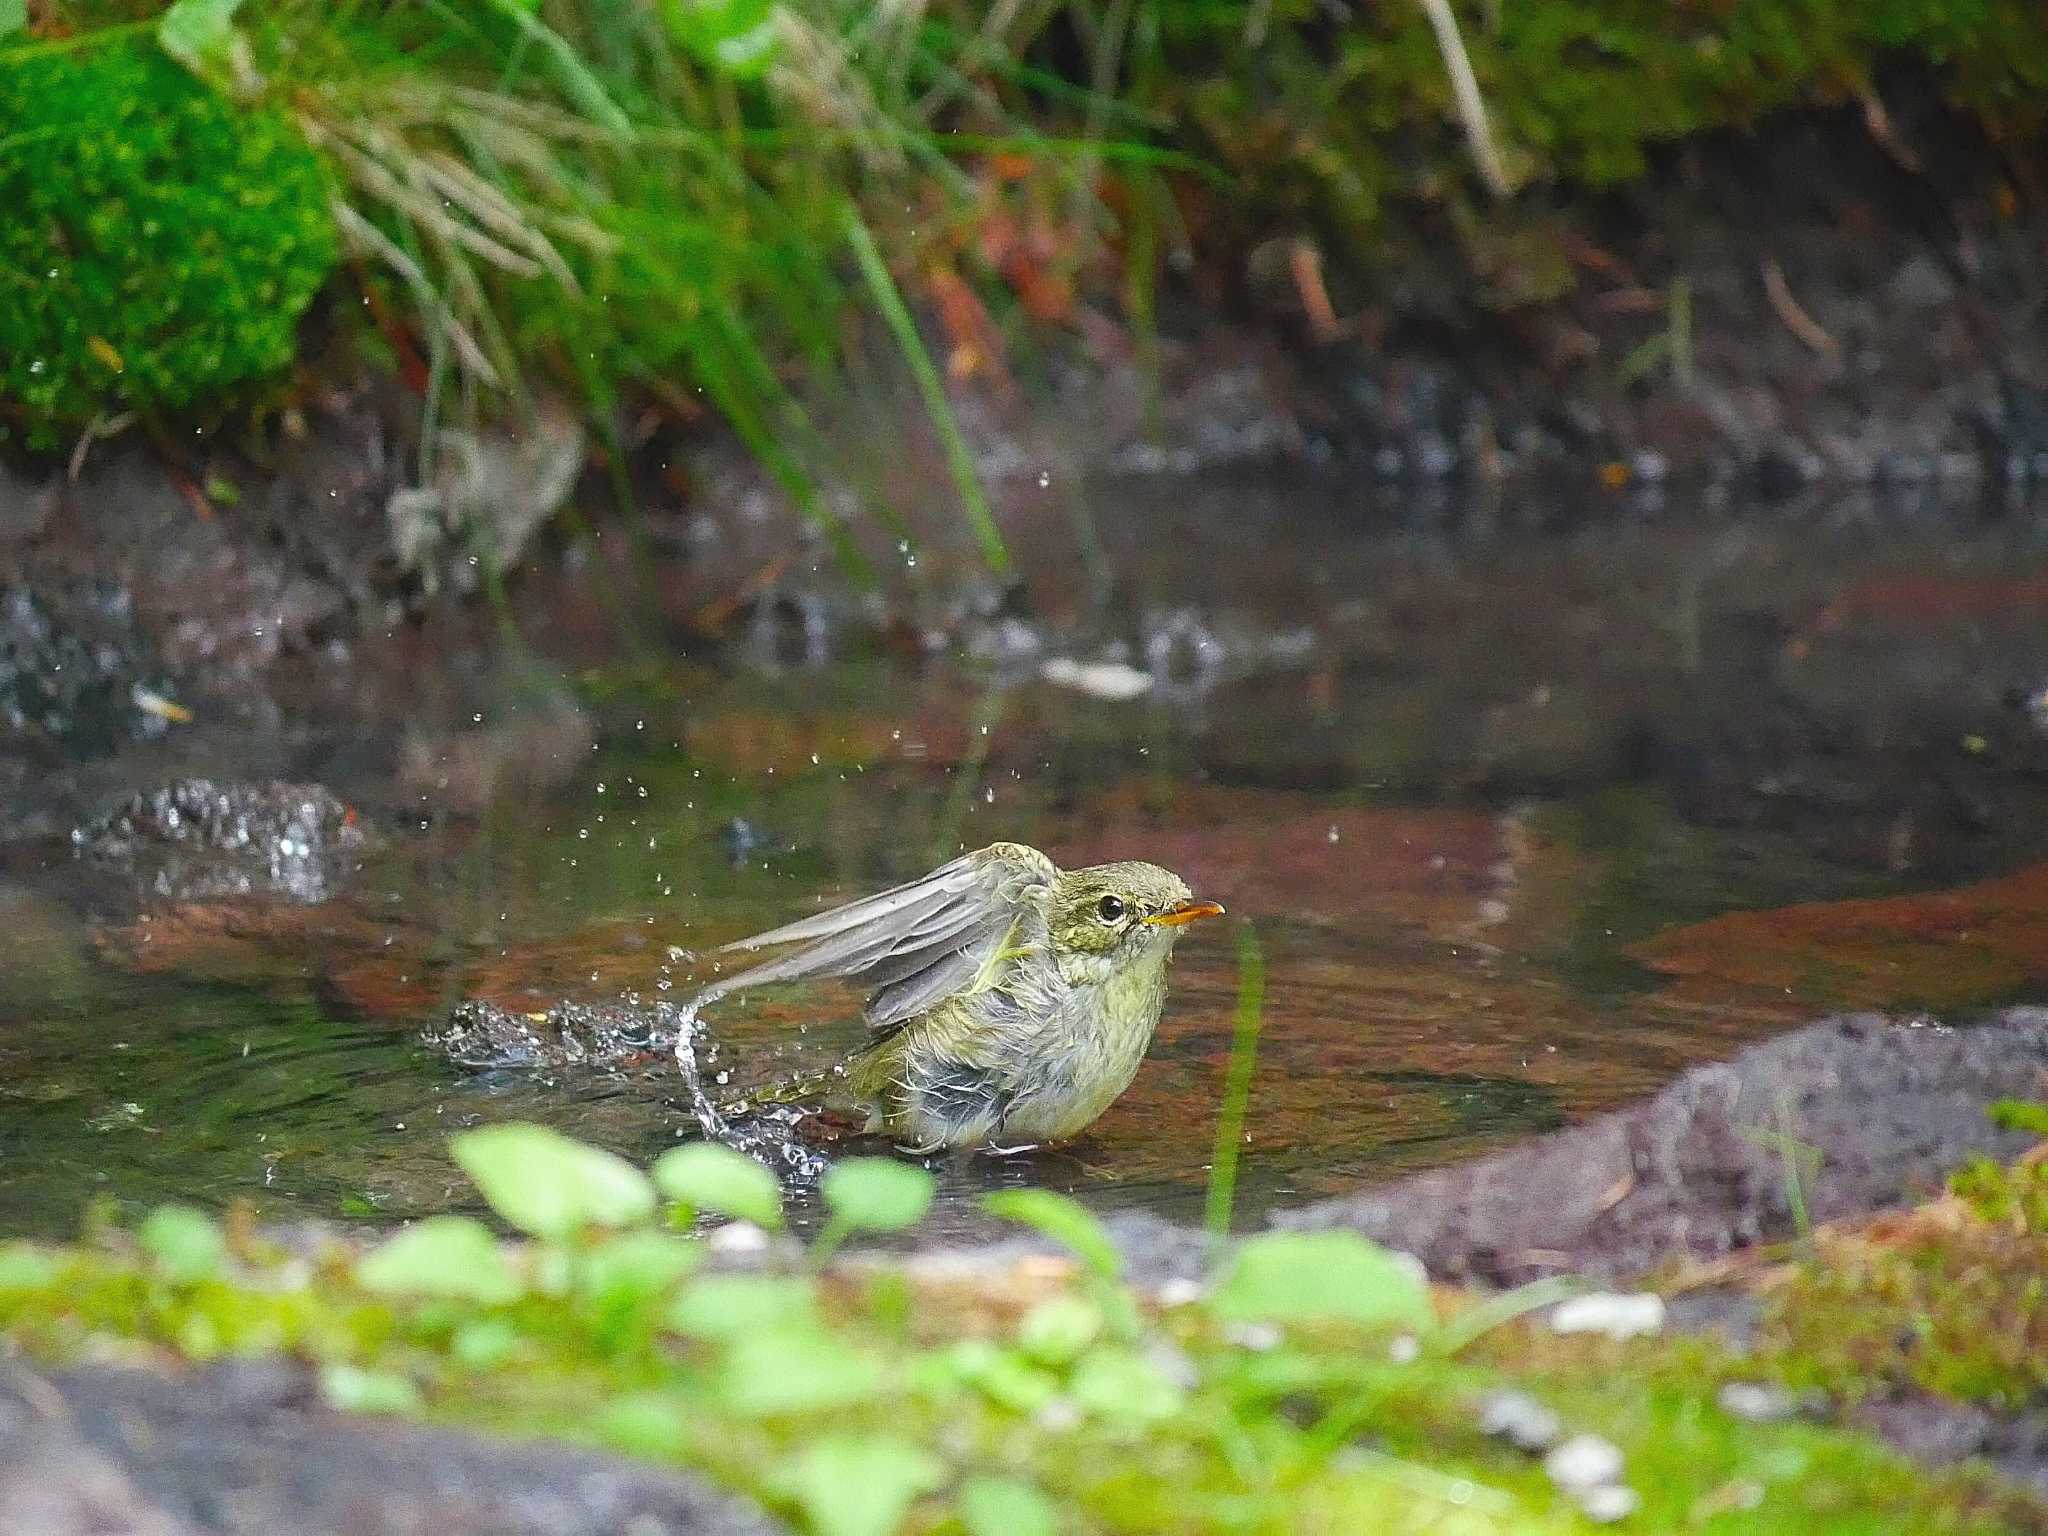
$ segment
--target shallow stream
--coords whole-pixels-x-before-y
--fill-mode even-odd
[[[665,1054],[610,1067],[462,1067],[420,1039],[467,996],[513,1008],[687,996],[695,951],[903,878],[994,839],[1032,841],[1064,862],[1140,856],[1170,865],[1231,913],[1181,944],[1166,1021],[1136,1084],[1083,1141],[1050,1153],[941,1162],[946,1214],[994,1185],[1048,1184],[1102,1207],[1197,1213],[1206,1187],[1246,925],[1268,968],[1238,1217],[1489,1149],[1650,1091],[1684,1066],[1838,1006],[1935,1007],[1947,1018],[2048,990],[2048,718],[2024,705],[2048,680],[2048,535],[2040,518],[1918,499],[1729,509],[1662,494],[1602,499],[1413,496],[1340,475],[1105,482],[1032,519],[1007,508],[1027,576],[1005,595],[919,576],[886,621],[833,577],[732,584],[723,638],[682,648],[574,564],[515,589],[518,644],[490,643],[449,664],[455,684],[388,689],[365,718],[296,718],[286,750],[195,721],[178,765],[325,782],[383,838],[331,902],[188,901],[145,892],[46,839],[0,861],[0,1231],[70,1232],[88,1196],[254,1203],[268,1217],[385,1220],[471,1204],[442,1137],[480,1121],[535,1118],[645,1161],[696,1126]],[[817,987],[728,999],[709,1016],[707,1073],[731,1094],[829,1064],[860,1037],[855,996]],[[335,665],[393,667],[389,646]],[[1792,921],[1739,917],[1809,903]]]

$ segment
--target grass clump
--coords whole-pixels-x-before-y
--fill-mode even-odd
[[[0,1244],[0,1332],[52,1361],[144,1342],[192,1360],[281,1351],[313,1365],[331,1406],[560,1437],[692,1467],[829,1536],[911,1530],[1377,1529],[1504,1533],[1583,1530],[1578,1506],[1529,1457],[1483,1435],[1476,1405],[1512,1377],[1498,1348],[1479,1360],[1414,1269],[1348,1233],[1269,1233],[1232,1249],[1213,1293],[1165,1306],[1123,1283],[1116,1249],[1083,1209],[1046,1191],[1007,1191],[990,1206],[1073,1245],[1084,1261],[976,1276],[871,1260],[823,1270],[788,1239],[772,1239],[759,1267],[722,1270],[690,1227],[698,1209],[780,1219],[736,1154],[671,1155],[648,1174],[539,1128],[499,1126],[456,1138],[456,1158],[525,1241],[506,1243],[473,1218],[443,1215],[401,1231],[364,1255],[335,1248],[313,1263],[286,1257],[234,1219],[222,1231],[188,1210],[64,1249]],[[1712,1374],[1676,1357],[1524,1375],[1586,1429],[1610,1437],[1624,1454],[1645,1529],[1674,1529],[1712,1514],[1715,1530],[1998,1530],[2004,1498],[1970,1475],[1925,1474],[1863,1440],[1815,1425],[1742,1425],[1711,1408]],[[930,1176],[904,1163],[842,1160],[825,1192],[834,1232],[893,1231],[918,1218],[930,1196]]]
[[[1978,1156],[1952,1176],[1946,1197],[1903,1214],[1851,1228],[1820,1230],[1813,1260],[1780,1270],[1768,1290],[1763,1346],[1786,1381],[1850,1399],[1905,1390],[1927,1391],[2015,1412],[2048,1397],[2048,1141],[2010,1166]],[[1994,1117],[2019,1128],[2048,1132],[2048,1116],[2038,1104],[1994,1106]]]
[[[97,418],[214,403],[232,389],[286,369],[297,351],[296,322],[335,264],[337,249],[323,168],[288,119],[274,110],[237,108],[166,57],[149,38],[123,35],[96,47],[33,50],[0,64],[0,222],[0,400],[0,432],[9,425],[34,448],[50,448]]]

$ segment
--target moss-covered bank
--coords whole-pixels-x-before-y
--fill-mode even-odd
[[[1642,0],[1549,0],[1523,5],[1257,3],[968,6],[606,4],[282,7],[46,0],[0,48],[0,186],[34,217],[13,221],[0,265],[0,385],[12,431],[45,446],[120,413],[217,407],[231,386],[284,367],[292,326],[340,240],[351,256],[335,312],[357,353],[405,377],[431,421],[525,407],[537,381],[580,397],[607,433],[625,396],[686,420],[709,403],[800,491],[820,449],[787,381],[830,382],[843,362],[839,316],[862,304],[897,322],[899,281],[941,322],[936,359],[899,323],[915,369],[1000,377],[1061,330],[1104,342],[1105,321],[1144,349],[1163,300],[1283,299],[1320,333],[1424,322],[1527,312],[1618,275],[1587,194],[1640,182],[1662,147],[1748,127],[1779,108],[1855,103],[1873,141],[1910,172],[1936,177],[1886,103],[1891,75],[1915,107],[1931,93],[1974,137],[1971,177],[2028,217],[2048,86],[2048,17],[2022,0],[1657,4]],[[1680,299],[1646,272],[1624,289],[1662,313]],[[1687,365],[1683,334],[1627,370]]]

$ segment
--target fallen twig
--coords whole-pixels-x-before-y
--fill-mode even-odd
[[[1761,277],[1767,299],[1777,316],[1798,339],[1816,354],[1836,360],[1842,355],[1840,345],[1797,302],[1790,290],[1780,266],[1774,258],[1766,258],[1761,265]]]
[[[1919,156],[1899,138],[1891,123],[1885,106],[1874,90],[1865,89],[1858,97],[1866,128],[1872,138],[1899,167],[1913,174],[1920,174],[1925,167]]]

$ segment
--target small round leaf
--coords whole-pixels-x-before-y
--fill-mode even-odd
[[[825,1438],[802,1453],[779,1481],[801,1508],[811,1528],[824,1536],[888,1536],[901,1528],[915,1498],[939,1488],[946,1477],[944,1464],[922,1447],[898,1437],[877,1435],[839,1435]]]
[[[827,1208],[848,1227],[858,1230],[892,1231],[910,1227],[922,1219],[931,1205],[935,1182],[927,1170],[888,1158],[861,1157],[839,1161],[825,1175],[820,1189]]]
[[[782,1226],[781,1187],[774,1174],[763,1165],[723,1144],[700,1140],[671,1150],[658,1159],[651,1170],[655,1184],[666,1197],[692,1206],[756,1224],[772,1230]]]
[[[1031,1484],[1004,1477],[980,1476],[969,1479],[960,1490],[959,1516],[968,1536],[1058,1536],[1058,1512],[1046,1495]]]
[[[645,1175],[616,1155],[536,1125],[512,1123],[460,1133],[450,1139],[451,1152],[494,1210],[511,1225],[537,1237],[561,1241],[590,1226],[623,1227],[643,1221],[655,1210],[655,1194]]]
[[[1278,1321],[1337,1320],[1368,1327],[1431,1328],[1436,1320],[1426,1285],[1412,1263],[1356,1234],[1344,1231],[1277,1231],[1253,1237],[1241,1244],[1209,1301],[1214,1312],[1225,1319]]]
[[[137,1241],[165,1277],[182,1282],[202,1280],[218,1274],[225,1255],[225,1242],[217,1225],[206,1213],[187,1206],[165,1205],[152,1211],[137,1232]]]
[[[390,1295],[407,1294],[477,1302],[488,1306],[508,1302],[520,1295],[521,1286],[494,1235],[481,1223],[465,1216],[441,1215],[423,1219],[392,1236],[361,1260],[356,1271],[358,1281],[369,1291]]]

